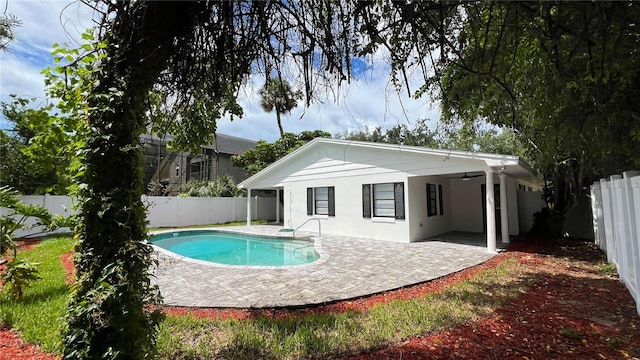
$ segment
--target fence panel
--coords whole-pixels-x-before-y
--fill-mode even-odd
[[[148,226],[153,228],[158,227],[178,227],[178,220],[179,212],[178,203],[180,198],[176,197],[154,196],[143,196],[142,199],[143,203],[147,206],[147,219],[149,223]]]
[[[640,191],[640,177],[637,171],[624,172],[623,176],[617,175],[611,176],[610,181],[603,179],[591,186],[594,234],[599,245],[606,253],[608,262],[616,264],[620,278],[630,292],[635,301],[638,314],[640,314]]]
[[[632,294],[636,302],[637,311],[640,315],[640,176],[636,176],[631,178],[629,183],[631,196],[630,197],[630,204],[633,208],[632,226],[634,227],[634,237],[631,239],[633,256],[633,261],[635,272],[635,290]]]
[[[526,192],[528,191],[517,190],[518,209],[519,227],[521,233],[529,232],[534,224],[534,214],[541,211],[546,205],[543,199],[543,191]]]
[[[175,227],[197,225],[215,224],[246,220],[247,208],[247,198],[205,198],[193,197],[189,198],[154,196],[143,196],[142,201],[147,207],[147,218],[149,227]],[[71,197],[65,196],[39,195],[41,196],[21,196],[21,201],[27,204],[33,204],[43,206],[54,215],[68,216],[75,213]],[[275,220],[276,208],[276,198],[251,198],[252,214],[253,220]],[[15,237],[27,237],[42,234],[43,230],[40,226],[25,230],[15,232]],[[33,225],[37,220],[27,218],[26,225]],[[69,232],[69,228],[55,230],[60,233]],[[0,213],[5,214],[8,209],[0,208]]]
[[[77,213],[73,208],[73,206],[71,198],[67,196],[53,195],[27,195],[20,196],[20,200],[27,205],[34,205],[41,206],[47,209],[54,217],[59,215],[65,217]],[[34,218],[29,218],[23,223],[31,228],[24,230],[19,230],[14,233],[14,236],[18,238],[22,237],[37,236],[42,234],[45,232],[43,227],[34,225],[38,220]],[[61,228],[49,233],[66,233],[70,232],[70,229],[66,228]],[[1,207],[0,211],[4,214],[9,210]]]

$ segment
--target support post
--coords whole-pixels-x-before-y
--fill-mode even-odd
[[[495,212],[495,197],[494,190],[493,169],[488,169],[490,170],[485,170],[486,176],[486,220],[487,248],[488,253],[496,253],[496,235]]]
[[[279,223],[280,221],[280,193],[279,189],[276,188],[276,223]]]
[[[501,243],[509,243],[509,230],[508,207],[507,191],[506,180],[506,174],[501,172],[499,175],[500,185],[500,189],[501,225]]]

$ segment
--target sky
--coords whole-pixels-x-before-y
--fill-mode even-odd
[[[389,81],[388,65],[382,60],[367,60],[359,65],[362,71],[350,83],[331,89],[332,94],[306,108],[302,103],[289,114],[281,116],[285,132],[298,133],[305,130],[323,130],[333,134],[360,131],[376,127],[387,129],[399,124],[412,128],[418,119],[429,119],[434,127],[439,115],[439,108],[426,97],[418,100],[412,99],[405,90],[398,94]],[[35,106],[42,106],[51,101],[45,97],[43,77],[39,71],[53,64],[51,53],[54,43],[68,43],[73,47],[80,42],[82,32],[92,26],[93,11],[79,1],[61,0],[0,0],[0,11],[16,16],[23,24],[16,29],[16,40],[10,43],[8,52],[0,52],[0,101],[11,102],[10,94],[16,94],[21,97],[36,99]],[[239,102],[244,110],[244,117],[232,120],[225,118],[218,121],[218,133],[256,140],[276,141],[279,136],[275,113],[266,113],[260,108],[258,90],[265,81],[256,76],[250,78],[245,89],[241,91]],[[0,128],[8,128],[8,122],[0,115]],[[415,90],[422,84],[417,78],[410,87]]]

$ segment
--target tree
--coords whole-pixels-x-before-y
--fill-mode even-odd
[[[21,26],[21,21],[11,14],[4,14],[0,16],[0,50],[6,51],[8,49],[8,45],[15,37],[14,31],[16,27]]]
[[[46,156],[38,156],[33,153],[29,145],[37,134],[36,130],[37,124],[48,123],[51,116],[48,112],[50,107],[36,109],[28,108],[29,100],[16,97],[12,103],[1,103],[3,116],[13,124],[12,128],[8,130],[0,130],[0,157],[2,161],[0,165],[0,184],[9,186],[23,194],[41,194],[45,193],[66,194],[69,179],[64,175],[70,165],[67,158],[59,156],[52,156],[49,150]],[[63,169],[59,174],[55,169]],[[52,129],[47,129],[48,133]]]
[[[213,138],[217,118],[229,113],[238,116],[243,113],[235,99],[240,85],[255,68],[281,66],[286,57],[300,64],[309,100],[317,71],[348,76],[350,72],[351,40],[350,16],[358,4],[319,0],[311,2],[260,2],[100,1],[93,5],[102,14],[97,43],[69,57],[70,64],[57,70],[61,72],[86,60],[87,81],[65,83],[67,91],[60,94],[66,110],[82,120],[82,144],[77,189],[82,199],[78,232],[76,272],[77,283],[68,312],[65,342],[65,358],[116,358],[141,359],[153,353],[159,310],[148,312],[148,306],[159,303],[158,290],[148,281],[152,250],[146,242],[145,209],[141,199],[143,185],[140,135],[145,131],[173,134],[173,146],[195,149]],[[164,101],[152,109],[147,106],[150,93],[160,93]],[[171,114],[162,120],[154,116],[156,110]],[[82,98],[66,97],[70,94],[81,94]]]
[[[436,132],[429,130],[425,119],[419,119],[416,123],[413,129],[409,129],[405,124],[399,124],[387,130],[383,133],[382,128],[378,127],[361,131],[357,133],[348,133],[336,135],[337,138],[352,140],[388,143],[404,145],[419,146],[433,148],[438,148],[442,147],[442,140],[438,139]]]
[[[416,2],[308,0],[299,2],[283,1],[163,2],[149,1],[100,1],[95,4],[96,10],[104,15],[98,27],[101,46],[92,48],[99,55],[80,100],[68,104],[83,121],[82,169],[78,189],[83,198],[79,235],[77,273],[78,283],[69,312],[65,342],[67,358],[142,358],[153,351],[157,313],[146,312],[145,307],[158,301],[157,292],[148,279],[152,251],[144,242],[146,236],[144,207],[140,199],[142,192],[142,165],[139,138],[142,131],[174,135],[174,146],[195,148],[213,138],[217,119],[226,114],[239,116],[243,113],[236,100],[237,90],[251,73],[297,65],[307,104],[312,100],[315,87],[349,80],[353,57],[378,53],[386,47],[391,63],[392,80],[398,87],[406,76],[408,67],[422,67],[426,82],[417,95],[443,88],[443,98],[450,98],[447,78],[465,78],[449,71],[449,64],[465,65],[459,61],[467,48],[472,55],[491,64],[493,56],[485,51],[482,33],[492,29],[481,25],[499,18],[506,24],[516,24],[512,31],[489,31],[491,37],[500,40],[508,33],[515,39],[520,33],[521,18],[508,11],[509,4],[476,2]],[[526,40],[542,41],[551,58],[556,57],[555,46],[561,43],[567,55],[574,55],[571,39],[582,49],[590,46],[582,31],[590,22],[580,24],[580,16],[568,17],[576,22],[568,33],[557,23],[561,18],[551,3],[537,3],[546,12],[533,9],[524,25],[553,24],[552,28],[545,28]],[[604,71],[591,74],[597,84],[605,84],[605,79],[622,86],[627,93],[638,83],[634,69],[626,63],[620,68],[630,73],[621,73],[604,57],[596,56],[624,82]],[[615,34],[600,28],[601,39],[618,39],[622,42],[601,41],[604,44],[635,44],[634,36],[621,31],[619,24],[629,26],[638,22],[615,20]],[[596,110],[615,110],[614,105],[621,105],[634,115],[638,110],[609,84],[610,90],[617,94],[616,101]],[[551,93],[573,92],[554,82],[549,72],[541,72],[540,78]],[[503,55],[500,68],[489,65],[494,83],[501,84],[498,70],[507,71],[508,57]],[[162,98],[152,110],[147,106],[150,95],[156,91]],[[634,59],[633,53],[608,51],[604,54]],[[562,101],[546,96],[544,106],[561,105]],[[569,108],[563,108],[551,119],[558,122]],[[490,105],[503,100],[503,96],[485,98]],[[523,57],[517,57],[521,74],[526,74]],[[527,82],[526,75],[512,78],[518,84]],[[435,67],[435,80],[430,79],[429,62]],[[472,51],[467,42],[472,40],[480,51]],[[171,114],[163,119],[155,116],[156,111]],[[628,116],[623,113],[613,121],[615,125]],[[516,109],[518,103],[507,97],[509,105]],[[538,61],[532,69],[542,69],[544,62]],[[516,3],[526,11],[531,3]],[[589,5],[606,12],[607,6]],[[509,54],[513,55],[516,43],[512,41]],[[576,72],[585,61],[574,66]],[[603,94],[589,91],[588,96]],[[550,42],[543,38],[551,33]],[[608,48],[590,47],[596,51]],[[523,95],[529,90],[522,85]],[[482,95],[482,86],[475,92]],[[607,5],[613,7],[633,5]]]
[[[473,131],[477,122],[487,122],[513,132],[551,188],[548,205],[552,212],[554,232],[561,228],[564,216],[575,205],[585,183],[604,176],[638,166],[639,157],[634,149],[640,148],[639,104],[634,98],[640,83],[637,49],[639,7],[631,1],[617,2],[455,2],[399,2],[379,4],[370,16],[388,25],[367,29],[373,42],[363,49],[364,53],[373,53],[383,46],[390,53],[394,81],[399,82],[411,69],[420,68],[425,76],[425,84],[415,92],[415,96],[429,95],[441,101],[444,119],[455,129]]]
[[[302,91],[294,91],[286,80],[279,78],[268,78],[266,81],[264,86],[259,90],[259,94],[261,97],[260,105],[264,111],[269,112],[275,111],[276,113],[277,122],[281,138],[284,134],[284,132],[281,121],[281,114],[290,112],[290,111],[297,106],[297,101],[302,99]]]
[[[292,133],[284,133],[279,139],[272,143],[260,139],[256,144],[256,148],[247,150],[238,155],[232,156],[232,161],[235,166],[242,167],[248,176],[252,176],[274,162],[285,156],[310,141],[317,137],[331,138],[330,134],[323,131],[317,130],[315,131],[305,131],[297,135]]]
[[[512,129],[527,147],[527,152],[552,188],[552,196],[547,199],[552,219],[548,222],[552,235],[559,235],[565,214],[574,207],[585,183],[640,165],[640,158],[634,149],[640,148],[640,107],[634,99],[640,77],[639,59],[635,55],[639,33],[635,25],[640,19],[640,8],[629,2],[554,3],[540,2],[536,3],[484,3],[466,8],[468,22],[451,42],[461,44],[443,69],[440,83],[445,119],[470,123],[482,118],[494,124]]]

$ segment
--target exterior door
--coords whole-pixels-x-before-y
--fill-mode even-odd
[[[500,184],[494,184],[494,192],[495,216],[496,234],[501,234],[501,221],[500,198]],[[483,227],[483,231],[486,232],[486,184],[481,184],[481,199],[482,207]]]

